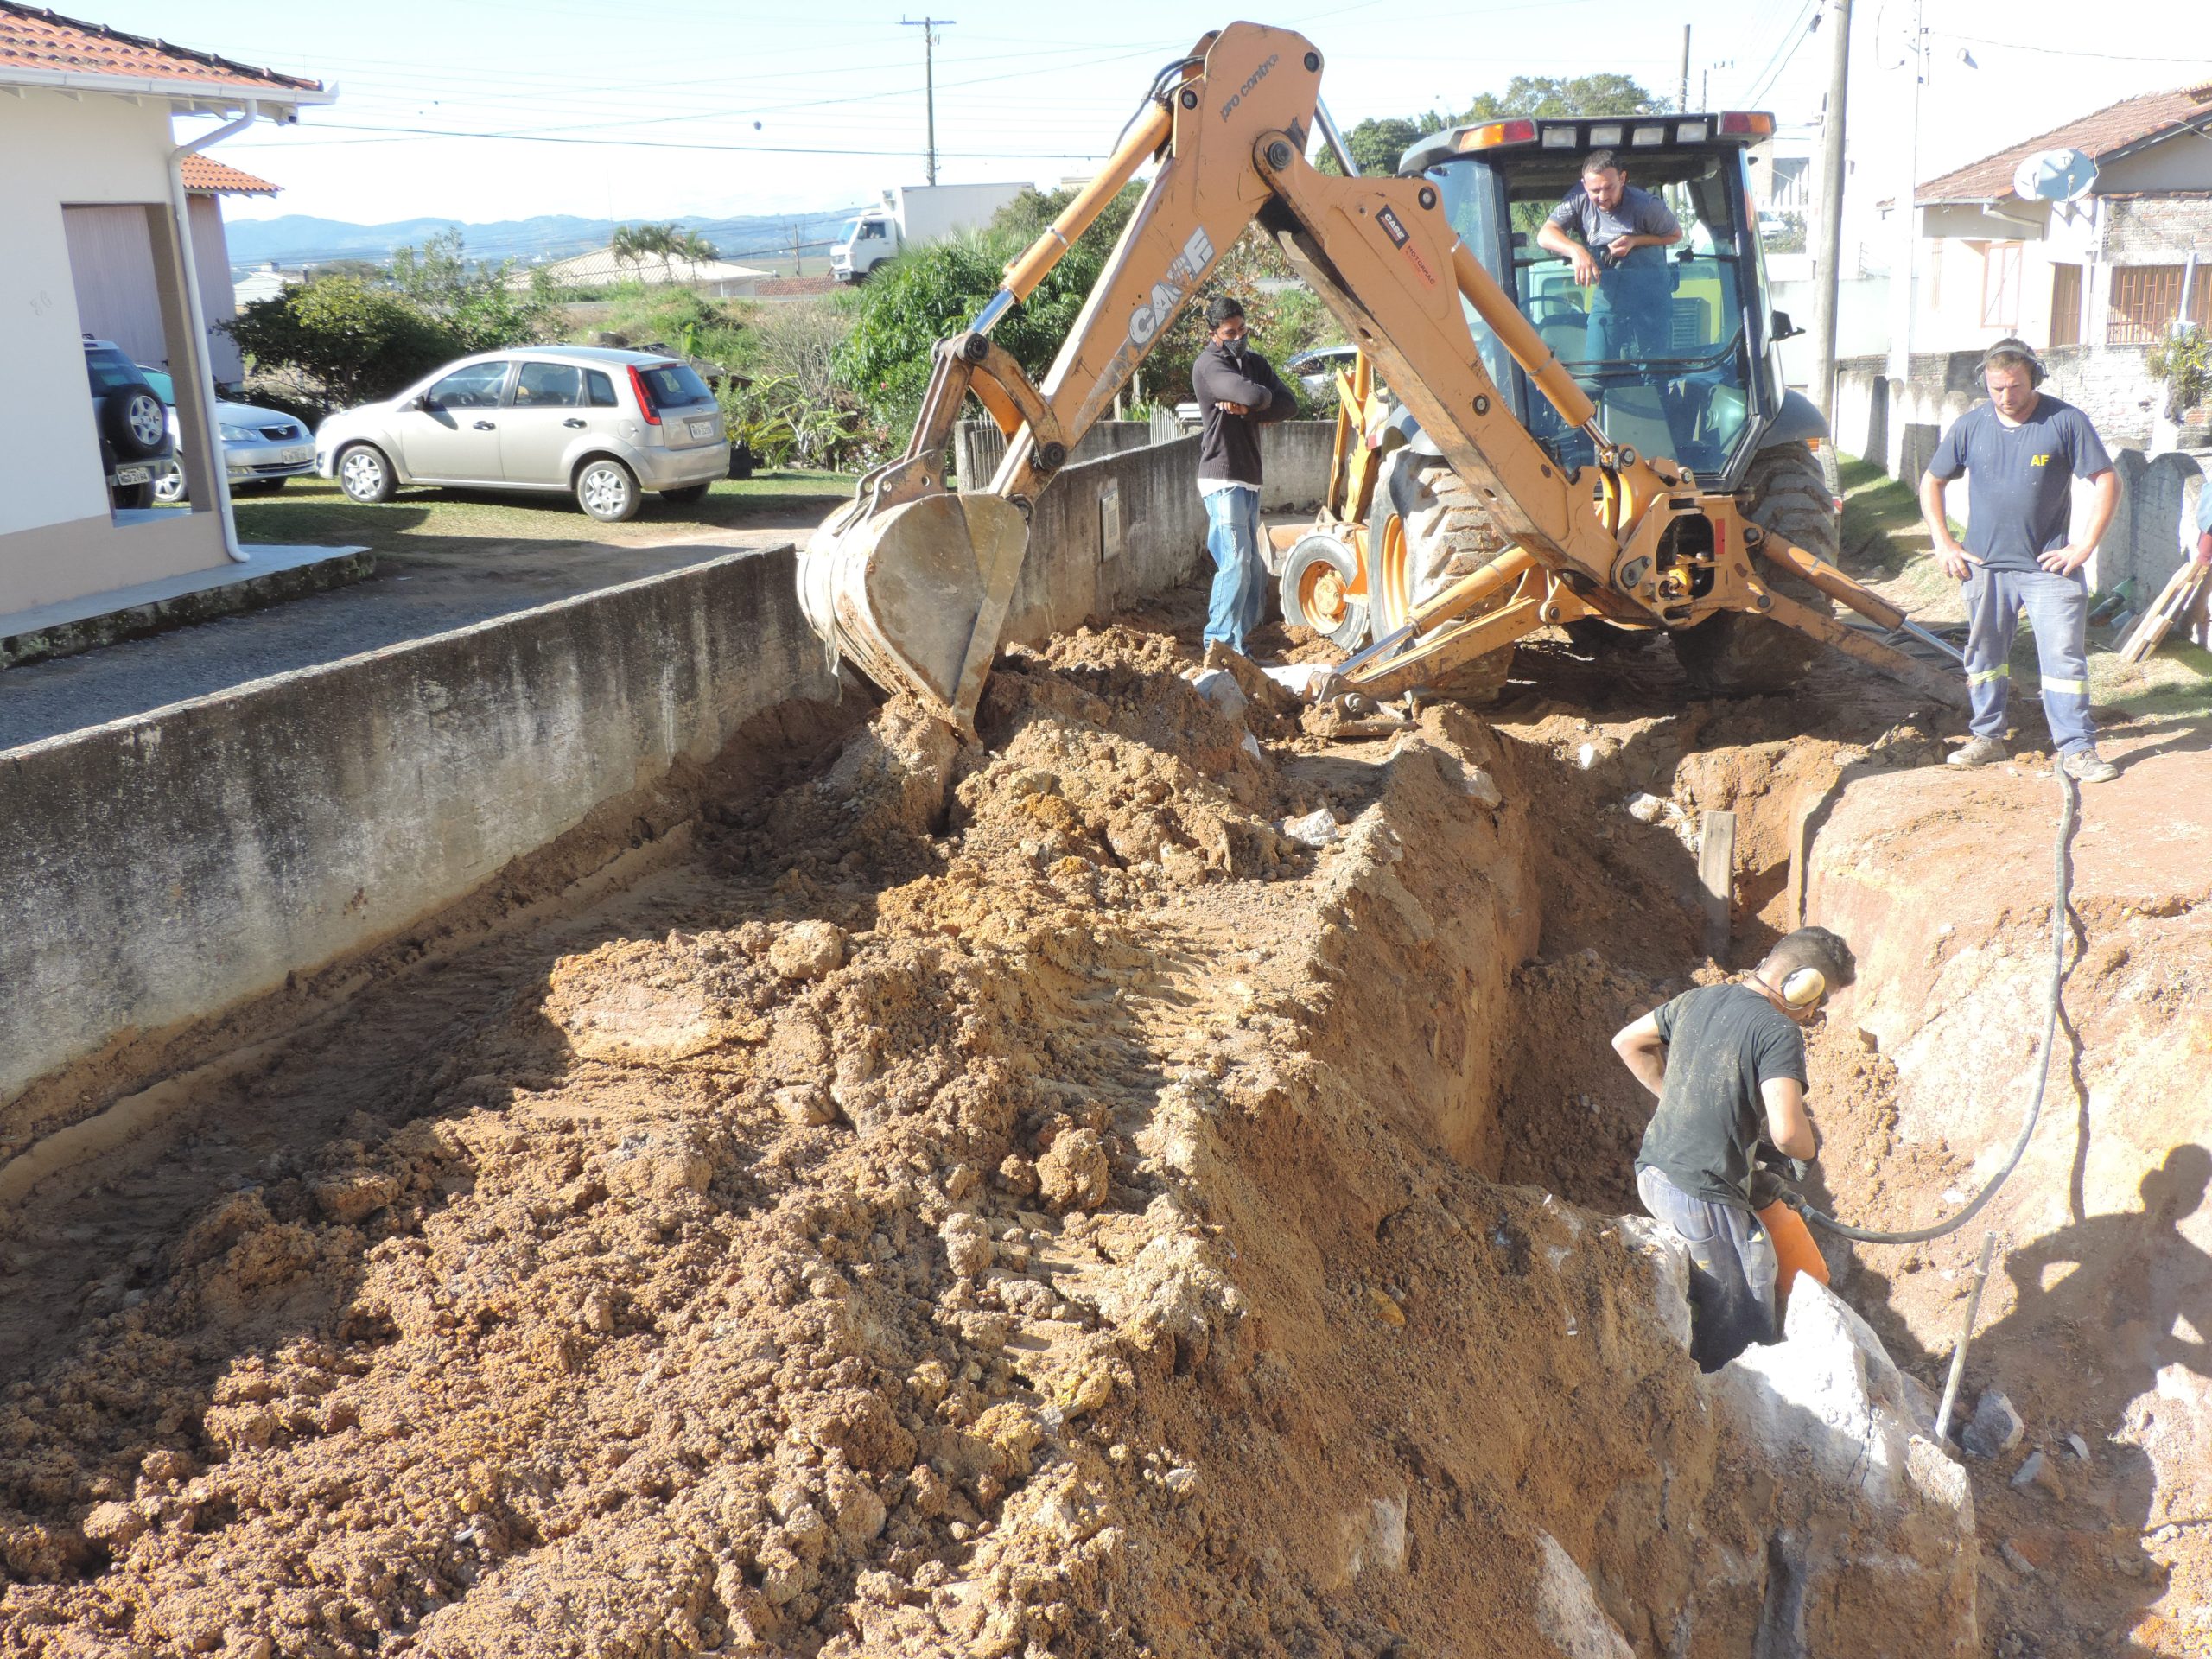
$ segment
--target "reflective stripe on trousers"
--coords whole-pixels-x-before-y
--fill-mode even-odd
[[[1971,730],[1974,735],[2000,740],[2005,732],[2010,654],[2019,613],[2024,609],[2034,634],[2041,673],[2040,691],[2054,746],[2063,753],[2094,744],[2085,648],[2087,592],[2080,577],[2040,570],[1993,569],[1972,566],[1963,590],[1970,625],[1965,664],[1972,706]]]

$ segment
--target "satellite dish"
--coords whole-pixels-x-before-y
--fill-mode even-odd
[[[2077,149],[2063,149],[2039,152],[2026,158],[2016,170],[2013,180],[2014,192],[2023,199],[2061,202],[2076,201],[2089,192],[2097,180],[2097,168],[2091,156]]]

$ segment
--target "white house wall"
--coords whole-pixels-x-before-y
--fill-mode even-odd
[[[171,139],[168,106],[91,93],[77,99],[40,90],[0,98],[0,226],[5,226],[6,257],[0,257],[0,448],[9,486],[0,492],[0,614],[225,563],[219,517],[210,512],[166,515],[161,521],[118,526],[110,513],[80,337],[82,330],[62,213],[63,204],[168,203]]]

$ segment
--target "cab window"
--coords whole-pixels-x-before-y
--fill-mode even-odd
[[[586,401],[590,407],[618,407],[618,400],[612,378],[601,371],[586,371]]]

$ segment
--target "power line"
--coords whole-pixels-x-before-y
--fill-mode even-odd
[[[627,138],[594,138],[387,126],[353,126],[339,123],[321,123],[317,130],[353,131],[384,137],[323,141],[329,144],[382,142],[385,136],[398,142],[411,138],[435,138],[548,144],[706,151],[877,157],[906,156],[912,152],[905,149],[848,148],[746,144]],[[1102,158],[1105,152],[1065,153],[1036,151],[940,152],[951,159],[1095,161]],[[287,141],[282,148],[323,147],[314,140]]]
[[[1766,94],[1809,35],[1805,27],[1807,21],[1817,6],[1819,0],[1807,0],[1773,56],[1745,101],[1755,107]]]
[[[2152,54],[2131,54],[2096,52],[1959,35],[1931,29],[1929,33],[1946,39],[1986,47],[2075,58],[2135,62],[2183,63],[2212,63],[2212,56],[2191,56],[2172,53]]]

